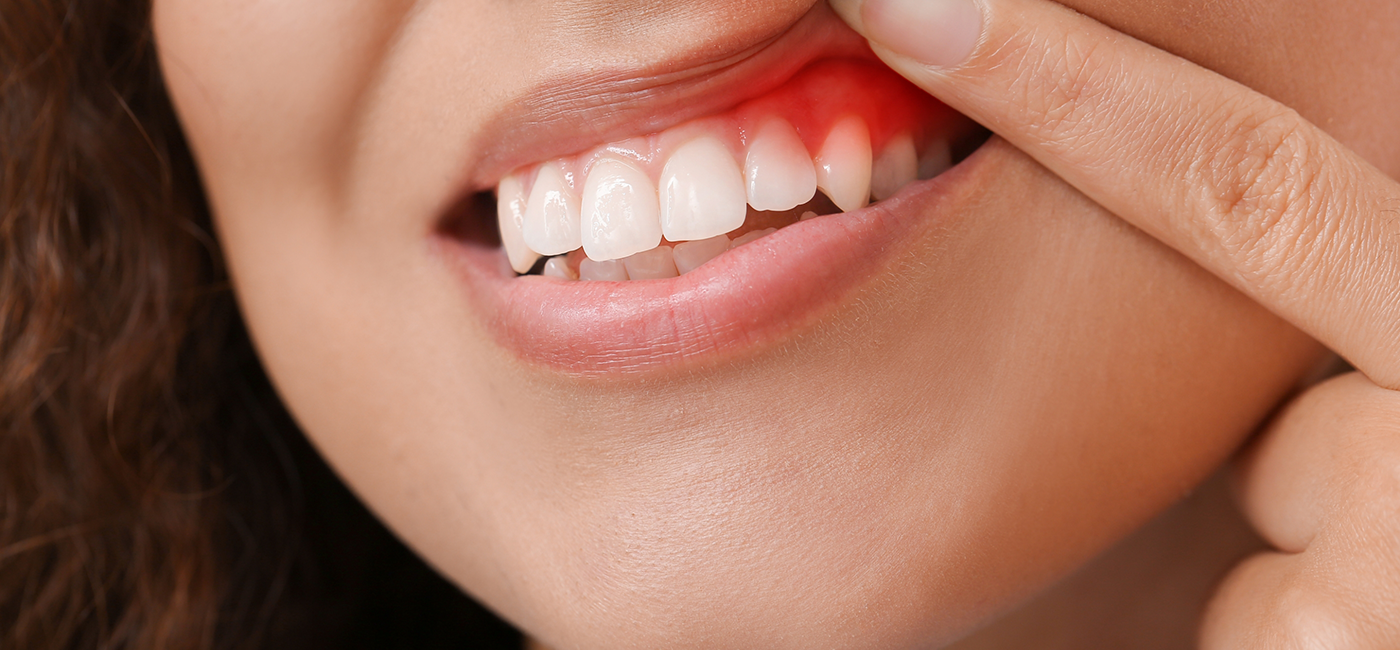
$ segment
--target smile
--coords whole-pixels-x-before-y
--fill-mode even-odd
[[[929,219],[957,192],[958,180],[977,174],[958,162],[986,136],[979,127],[903,80],[872,56],[839,48],[837,57],[822,57],[819,46],[788,78],[729,107],[647,133],[632,135],[512,168],[497,181],[489,207],[484,192],[468,211],[479,229],[493,206],[496,243],[458,236],[463,227],[449,219],[444,238],[474,299],[490,314],[497,339],[521,357],[573,374],[609,374],[696,361],[783,339],[845,298],[848,291],[882,272],[907,230]]]

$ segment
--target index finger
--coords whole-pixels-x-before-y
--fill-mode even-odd
[[[1382,387],[1400,388],[1400,185],[1289,108],[1238,83],[1123,34],[1047,0],[832,0],[833,7],[870,40],[875,52],[896,71],[1017,146],[1104,207],[1181,252],[1335,350]]]

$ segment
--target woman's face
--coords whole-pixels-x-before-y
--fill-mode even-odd
[[[996,138],[951,170],[869,210],[799,222],[679,278],[618,285],[513,276],[496,241],[492,189],[510,172],[607,146],[654,177],[660,160],[636,143],[677,142],[682,134],[729,128],[747,143],[738,114],[763,105],[801,126],[808,148],[819,146],[824,110],[861,114],[880,149],[884,123],[957,138],[950,120],[892,115],[920,105],[873,91],[880,74],[810,75],[820,62],[870,66],[868,55],[823,3],[810,0],[291,0],[156,0],[156,29],[168,84],[199,163],[244,314],[269,373],[301,425],[347,482],[397,533],[448,577],[534,636],[563,647],[906,647],[953,639],[1072,569],[1183,494],[1217,466],[1319,355],[1316,344],[1105,211]],[[1388,112],[1400,98],[1400,7],[1390,0],[1325,2],[1075,0],[1066,4],[1285,100],[1394,175],[1400,171],[1400,126]],[[811,101],[772,100],[806,73]]]

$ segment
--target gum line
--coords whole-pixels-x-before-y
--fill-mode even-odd
[[[964,120],[886,69],[865,62],[838,60],[811,65],[774,92],[747,102],[722,115],[701,118],[655,134],[607,144],[575,156],[530,165],[507,176],[498,187],[500,234],[513,269],[522,274],[535,266],[541,252],[553,257],[543,265],[543,275],[564,279],[607,280],[672,278],[727,250],[718,241],[752,223],[755,210],[813,209],[809,216],[861,208],[871,199],[886,199],[906,183],[938,174],[950,165],[949,139]],[[686,251],[709,252],[704,260]],[[738,238],[753,239],[753,231]]]

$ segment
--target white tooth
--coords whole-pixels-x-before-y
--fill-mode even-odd
[[[673,259],[678,272],[684,274],[699,267],[710,260],[730,249],[730,239],[723,234],[712,238],[676,244],[673,249]]]
[[[817,187],[817,176],[811,156],[792,125],[783,119],[773,119],[760,127],[751,141],[746,157],[744,174],[746,179],[747,201],[756,211],[785,211],[806,203],[814,197]]]
[[[677,267],[674,263],[672,249],[666,246],[658,247],[632,255],[623,260],[629,279],[634,280],[659,279],[672,278],[678,275]]]
[[[800,216],[799,220],[802,221],[810,220],[819,216],[816,212],[812,211],[806,211]]]
[[[584,184],[582,207],[582,245],[588,257],[598,261],[619,259],[659,246],[662,236],[658,213],[659,209],[656,189],[647,174],[633,164],[614,158],[603,158],[593,165]]]
[[[542,276],[558,278],[568,280],[574,280],[578,279],[575,273],[569,267],[565,258],[561,256],[556,256],[548,259],[543,267]]]
[[[931,141],[919,161],[918,174],[918,180],[928,180],[941,174],[952,166],[950,146],[947,140],[941,138]]]
[[[579,271],[579,279],[585,281],[625,281],[629,279],[624,263],[619,260],[596,261],[588,258],[580,260]]]
[[[510,264],[514,271],[522,274],[528,272],[540,256],[528,247],[524,240],[523,231],[527,201],[520,175],[512,174],[501,181],[497,188],[498,226],[503,246]]]
[[[901,134],[888,142],[878,158],[873,163],[871,182],[871,195],[874,200],[882,200],[893,195],[906,185],[917,180],[919,160],[912,137],[908,134]]]
[[[673,153],[664,166],[660,181],[660,216],[662,232],[667,240],[674,242],[705,239],[735,230],[743,224],[747,211],[743,174],[730,151],[716,138],[705,136],[685,144]]]
[[[523,223],[523,239],[529,248],[542,255],[556,255],[568,252],[581,246],[579,200],[573,189],[569,186],[559,165],[553,162],[541,165],[531,192]]]
[[[769,228],[761,230],[752,231],[741,236],[733,240],[731,248],[737,248],[743,245],[759,239],[776,231],[776,228]]]
[[[836,206],[844,212],[861,208],[867,204],[870,192],[872,157],[868,129],[860,117],[851,116],[837,123],[829,133],[815,161],[818,187],[823,190]]]

